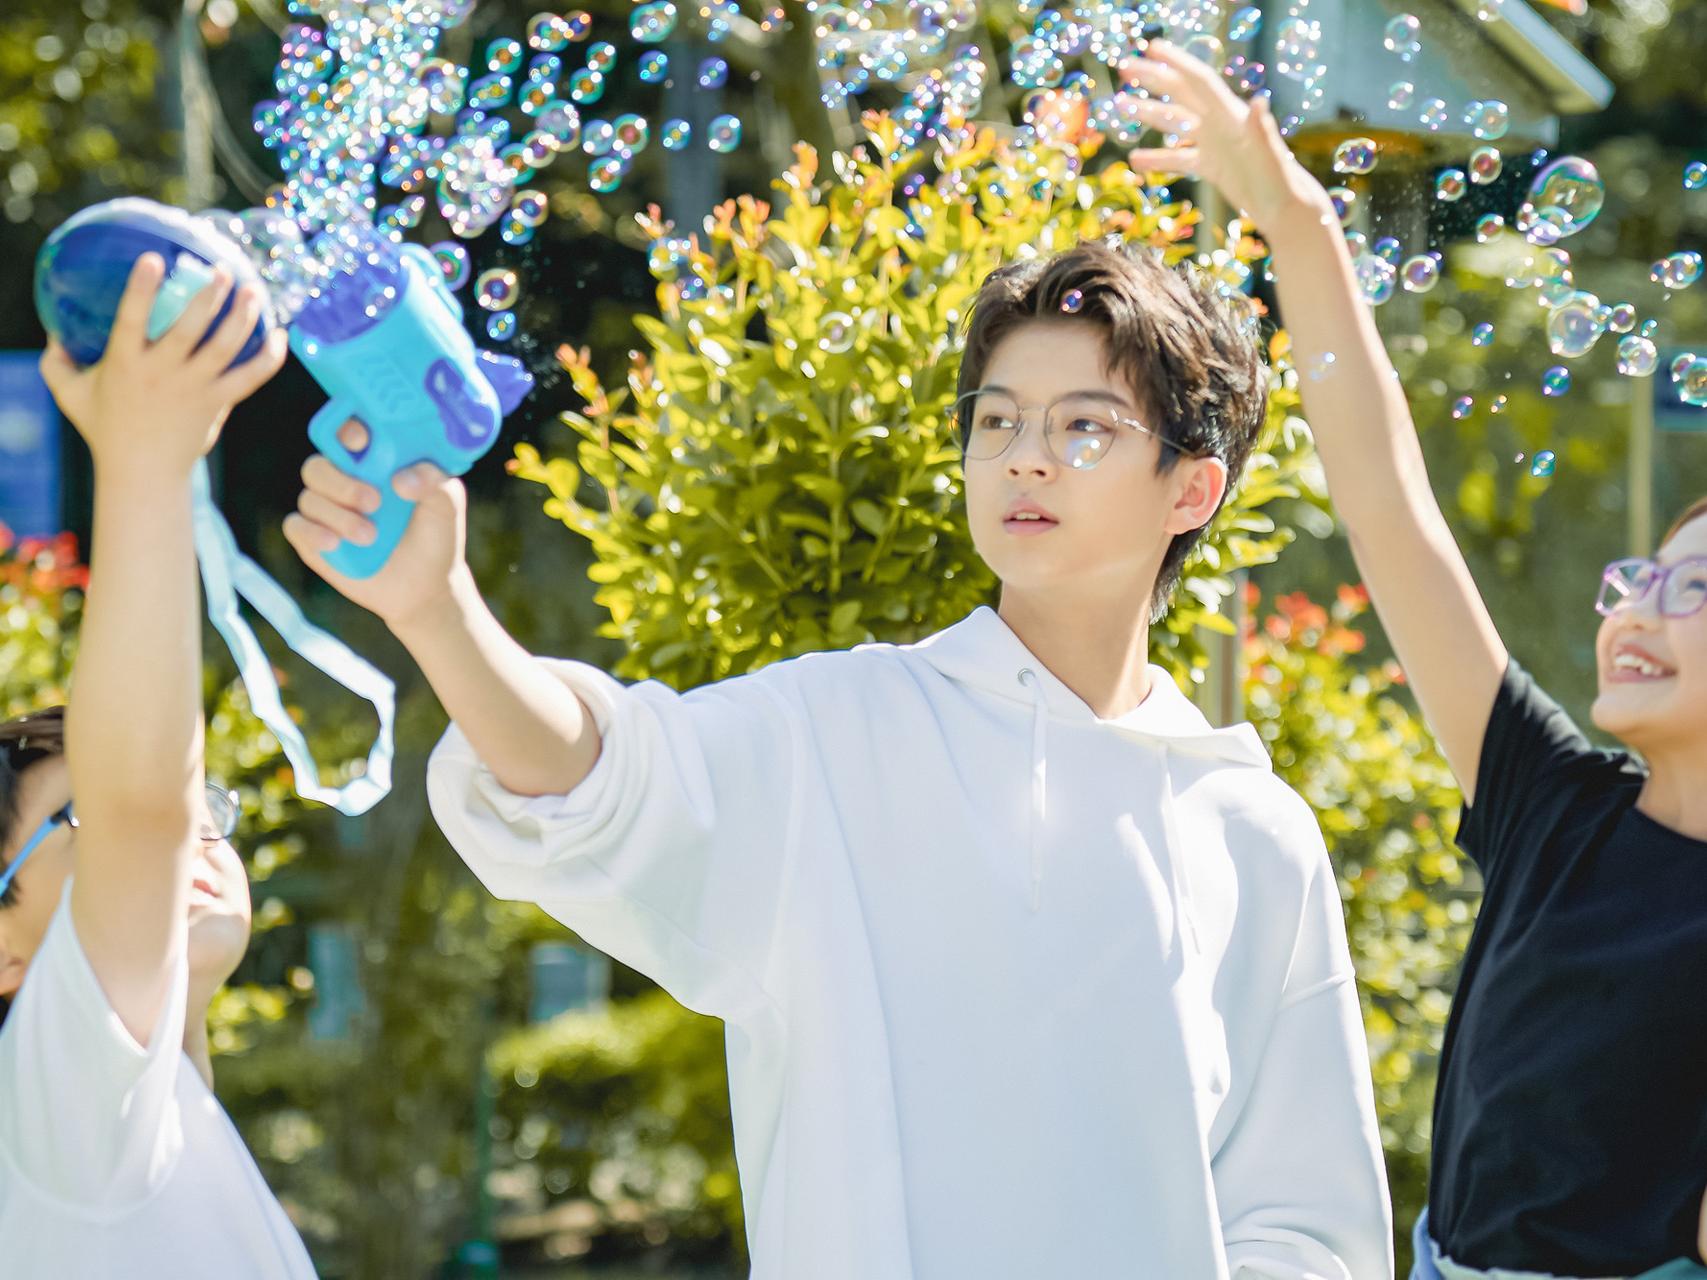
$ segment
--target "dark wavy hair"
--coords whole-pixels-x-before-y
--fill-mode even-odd
[[[7,849],[17,842],[18,800],[21,779],[29,768],[40,761],[64,755],[63,707],[55,707],[0,723],[0,849]],[[0,905],[0,910],[15,903],[17,888],[14,883],[8,887]],[[0,995],[0,1026],[9,1011],[9,1000]]]
[[[1157,466],[1161,474],[1173,469],[1182,454],[1219,458],[1227,467],[1229,494],[1238,481],[1266,418],[1269,385],[1254,302],[1226,290],[1206,272],[1186,263],[1169,267],[1158,252],[1142,245],[1092,239],[1051,257],[1023,260],[995,269],[981,284],[968,318],[956,398],[980,387],[990,355],[1005,336],[1029,321],[1062,318],[1065,295],[1076,290],[1083,299],[1071,315],[1101,329],[1106,372],[1130,384],[1150,425],[1181,450],[1162,448]],[[1151,596],[1151,622],[1164,616],[1187,559],[1208,526],[1175,536],[1165,554]]]

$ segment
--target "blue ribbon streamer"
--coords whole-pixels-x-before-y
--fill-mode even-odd
[[[194,535],[209,616],[235,659],[253,710],[278,740],[294,772],[298,796],[331,805],[350,817],[365,813],[391,792],[396,702],[394,681],[340,641],[307,620],[298,605],[261,567],[239,550],[229,527],[213,501],[206,459],[197,466],[194,479]],[[246,599],[297,655],[374,706],[379,718],[379,730],[362,775],[339,787],[323,786],[313,755],[300,729],[285,710],[270,660],[239,610],[239,597]]]

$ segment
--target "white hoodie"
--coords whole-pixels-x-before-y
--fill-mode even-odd
[[[1362,1027],[1335,880],[1311,811],[1276,777],[1252,727],[1213,730],[1159,667],[1143,705],[1105,721],[1039,663],[992,610],[985,609],[918,644],[807,656],[681,695],[654,681],[628,687],[581,663],[552,664],[594,713],[604,744],[593,773],[568,795],[527,799],[504,790],[453,724],[428,768],[432,810],[451,842],[496,896],[536,902],[591,944],[652,977],[687,1007],[726,1020],[735,1137],[755,1280],[1103,1280],[1390,1279],[1390,1214]]]

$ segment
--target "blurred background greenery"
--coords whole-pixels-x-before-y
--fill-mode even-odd
[[[682,87],[659,115],[732,110],[747,122],[747,143],[720,162],[651,150],[619,192],[593,199],[576,174],[546,172],[554,215],[526,251],[477,240],[474,264],[514,263],[527,290],[516,344],[542,386],[475,474],[472,552],[481,585],[524,644],[687,687],[813,648],[918,636],[954,620],[992,588],[957,522],[958,479],[939,432],[955,351],[942,339],[978,278],[1002,254],[1117,230],[1262,287],[1260,249],[1174,201],[1149,206],[1106,159],[1033,188],[1002,189],[987,150],[958,157],[963,181],[918,193],[935,212],[907,227],[894,170],[854,116],[824,109],[799,21],[772,33],[751,22],[724,49],[736,73],[712,103]],[[399,678],[398,791],[372,815],[348,821],[294,802],[283,761],[209,636],[210,768],[242,787],[257,929],[250,957],[214,1010],[219,1091],[329,1277],[739,1275],[745,1259],[720,1031],[529,908],[491,901],[445,844],[427,814],[421,773],[444,716],[389,636],[299,571],[276,529],[294,499],[317,389],[295,365],[235,417],[215,465],[238,536],[325,623]],[[1157,637],[1158,657],[1209,704],[1220,678],[1322,819],[1347,904],[1401,1234],[1424,1201],[1434,1056],[1477,888],[1451,843],[1457,796],[1408,698],[1318,488],[1293,372],[1282,358],[1264,450]],[[1568,396],[1541,394],[1550,356],[1532,292],[1507,287],[1512,249],[1466,235],[1477,208],[1510,207],[1532,164],[1454,210],[1437,207],[1427,173],[1454,157],[1437,149],[1392,162],[1364,229],[1446,253],[1443,284],[1378,312],[1413,405],[1437,490],[1510,648],[1579,716],[1594,692],[1591,603],[1598,565],[1632,547],[1631,429],[1655,384],[1617,375],[1609,341],[1575,363]],[[40,348],[28,291],[35,247],[61,218],[117,193],[239,208],[259,200],[274,171],[247,126],[251,105],[268,92],[284,10],[270,1],[8,0],[0,40],[0,351]],[[1614,82],[1608,109],[1564,118],[1554,150],[1592,158],[1607,183],[1607,210],[1570,244],[1578,286],[1659,319],[1661,349],[1704,347],[1701,289],[1670,293],[1647,279],[1651,261],[1707,239],[1707,195],[1681,189],[1684,163],[1705,157],[1707,6],[1667,0],[1592,0],[1584,15],[1539,11]],[[7,540],[0,558],[0,712],[58,700],[73,655],[80,579],[73,540]],[[325,757],[359,757],[374,726],[311,671],[280,656],[284,683]],[[1660,431],[1653,439],[1652,501],[1659,520],[1707,487],[1707,434]],[[485,2],[455,39],[465,53],[495,34],[519,35],[532,6]],[[86,535],[89,472],[67,432],[61,526]],[[999,56],[1012,32],[1013,9],[988,5],[978,38]],[[1321,166],[1345,122],[1300,134],[1299,154]],[[661,443],[673,409],[693,446],[680,456]],[[652,254],[657,239],[698,234],[686,257]],[[990,90],[990,122],[1012,119],[1015,93]],[[601,0],[594,21],[621,30],[628,5]],[[1559,458],[1550,478],[1517,461],[1545,448]]]

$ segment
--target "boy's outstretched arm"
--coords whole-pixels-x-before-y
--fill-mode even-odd
[[[59,404],[91,448],[95,477],[91,573],[67,717],[67,752],[77,829],[71,911],[82,945],[112,1007],[139,1044],[150,1036],[185,934],[192,861],[205,818],[200,610],[192,529],[192,470],[217,438],[229,409],[277,372],[286,352],[281,332],[252,360],[227,371],[255,326],[261,303],[254,291],[242,291],[219,328],[207,333],[232,284],[223,271],[192,301],[175,325],[156,342],[146,339],[148,313],[165,269],[157,255],[143,255],[133,271],[101,362],[80,370],[56,343],[42,358],[42,373]]]
[[[443,705],[485,765],[508,791],[525,796],[559,795],[571,791],[593,770],[602,745],[593,716],[571,689],[509,635],[482,600],[465,560],[466,496],[462,484],[428,463],[405,469],[392,480],[399,495],[417,503],[403,539],[377,574],[365,580],[350,579],[330,567],[323,557],[343,540],[370,543],[375,531],[367,515],[379,508],[378,491],[340,471],[328,458],[317,454],[305,464],[298,510],[286,520],[283,532],[305,562],[349,599],[379,616],[411,653]],[[340,431],[344,446],[358,452],[368,444],[367,427],[353,419]]]
[[[1320,184],[1293,159],[1264,101],[1247,107],[1208,66],[1175,48],[1153,41],[1146,56],[1126,63],[1128,77],[1168,102],[1146,100],[1139,109],[1146,122],[1182,139],[1175,147],[1132,153],[1133,168],[1187,173],[1211,181],[1255,222],[1271,248],[1282,313],[1292,341],[1304,405],[1340,516],[1377,610],[1429,724],[1468,801],[1473,795],[1483,739],[1508,655],[1431,490],[1409,407],[1358,283],[1333,205]]]

